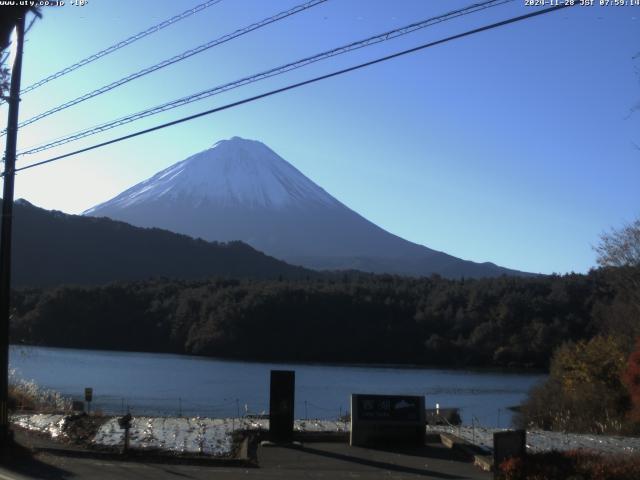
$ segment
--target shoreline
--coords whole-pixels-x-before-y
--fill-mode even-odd
[[[74,351],[87,351],[108,354],[112,353],[137,355],[162,355],[180,357],[187,357],[195,359],[208,360],[232,363],[294,365],[325,367],[344,367],[365,369],[370,368],[380,369],[431,370],[454,372],[493,373],[511,375],[544,375],[548,374],[548,370],[536,368],[516,367],[476,366],[466,366],[430,364],[400,363],[369,363],[347,362],[291,360],[277,360],[250,358],[220,357],[182,353],[155,351],[113,350],[89,348],[67,347],[9,343],[9,348],[32,348]]]

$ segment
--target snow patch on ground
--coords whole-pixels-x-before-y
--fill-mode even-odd
[[[66,415],[56,414],[36,414],[32,415],[16,415],[11,417],[11,422],[21,427],[29,430],[47,434],[52,438],[64,437],[65,435],[63,429],[66,419]]]
[[[194,417],[190,418],[152,417],[133,417],[130,433],[130,448],[141,450],[160,450],[178,453],[201,454],[216,456],[230,456],[233,451],[233,433],[238,430],[253,431],[268,430],[270,422],[266,419],[215,419]],[[100,427],[92,442],[96,446],[119,447],[123,445],[124,439],[124,431],[119,428],[117,418],[112,418]],[[348,423],[323,420],[295,420],[294,429],[300,432],[343,432],[348,430]]]
[[[135,417],[132,421],[130,433],[130,448],[142,450],[160,450],[178,453],[193,453],[217,456],[230,456],[233,448],[232,434],[237,428],[237,422],[231,419],[187,418]],[[101,446],[119,447],[123,445],[124,437],[124,430],[120,429],[117,418],[112,418],[100,427],[92,442],[96,445]]]
[[[327,420],[296,420],[294,423],[294,430],[301,432],[312,432],[316,433],[333,432],[350,432],[350,424],[347,422]]]
[[[233,433],[240,430],[249,431],[265,431],[269,429],[269,420],[248,418],[234,419],[220,419],[193,417],[156,417],[140,416],[133,418],[130,433],[130,448],[140,450],[159,450],[183,454],[200,454],[214,456],[230,456],[233,452]],[[628,437],[566,433],[535,430],[529,430],[527,434],[527,448],[533,452],[582,449],[611,454],[640,452],[640,437]],[[56,414],[13,415],[11,421],[22,428],[47,434],[53,438],[65,438],[63,430],[66,420],[66,415]],[[502,429],[463,426],[459,427],[437,426],[429,426],[426,433],[451,433],[488,450],[492,449],[493,433]],[[124,440],[124,431],[119,427],[117,418],[107,418],[91,442],[96,446],[121,448]],[[294,420],[294,430],[298,432],[328,433],[347,432],[351,429],[349,423],[332,420]]]
[[[584,449],[606,454],[635,453],[640,452],[640,437],[628,437],[555,432],[539,430],[528,430],[527,435],[527,449],[532,452],[540,452],[552,450],[567,450]],[[460,437],[469,442],[489,450],[493,449],[493,433],[505,430],[480,427],[444,427],[432,426],[427,428],[428,433],[446,432]]]

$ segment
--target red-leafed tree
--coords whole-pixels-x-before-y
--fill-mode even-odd
[[[640,338],[638,338],[636,344],[635,350],[629,356],[626,368],[623,374],[623,380],[628,390],[631,401],[631,409],[629,413],[630,417],[633,421],[640,422]]]

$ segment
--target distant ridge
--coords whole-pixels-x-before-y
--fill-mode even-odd
[[[491,263],[478,263],[461,259],[403,239],[378,227],[341,203],[261,142],[234,137],[215,143],[212,147],[173,165],[111,199],[84,212],[88,216],[112,218],[143,227],[157,227],[213,241],[241,240],[268,254],[291,263],[319,270],[339,270],[356,269],[367,272],[427,276],[435,273],[450,278],[468,277],[472,278],[530,274],[497,266]]]
[[[125,223],[104,218],[92,218],[41,209],[24,200],[17,200],[14,207],[13,263],[12,267],[13,285],[17,287],[44,287],[65,284],[87,285],[129,280],[140,280],[155,277],[164,277],[184,279],[201,279],[221,276],[225,277],[266,279],[287,278],[302,278],[314,273],[299,267],[294,267],[266,255],[241,242],[225,244],[213,243],[158,229],[147,229],[134,227]]]

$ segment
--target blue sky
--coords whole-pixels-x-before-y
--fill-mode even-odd
[[[222,139],[236,135],[261,140],[346,205],[382,227],[409,240],[464,258],[535,272],[585,272],[596,264],[593,249],[601,232],[640,216],[640,148],[640,112],[631,115],[631,108],[640,101],[640,42],[640,7],[575,7],[462,39],[340,77],[18,174],[15,194],[45,208],[78,213],[113,196],[158,171]],[[359,39],[474,3],[454,0],[332,0],[155,73],[21,129],[18,148],[24,148],[105,121]],[[222,0],[219,4],[23,96],[20,116],[22,120],[168,57],[296,5],[303,0]],[[202,1],[91,0],[84,7],[47,8],[27,36],[22,86],[27,85]],[[350,65],[533,10],[520,0],[461,18],[183,107],[71,144],[18,160],[23,165]],[[4,105],[0,117],[7,118]]]

